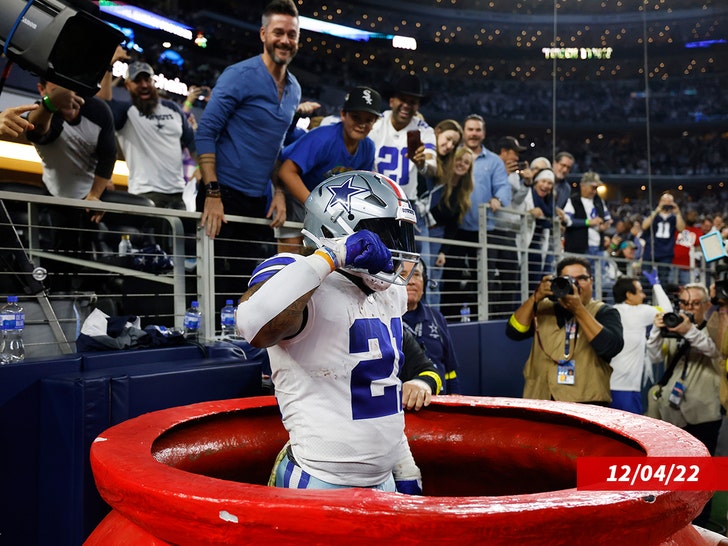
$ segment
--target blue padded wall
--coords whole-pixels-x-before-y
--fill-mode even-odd
[[[460,382],[463,394],[485,396],[522,397],[524,382],[522,372],[530,351],[532,339],[516,342],[506,337],[505,332],[506,320],[462,323],[448,325],[457,353],[460,366]]]

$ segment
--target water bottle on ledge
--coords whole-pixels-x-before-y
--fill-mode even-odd
[[[201,324],[201,313],[198,301],[192,301],[190,306],[186,311],[183,322],[185,339],[193,342],[197,342],[199,338],[199,332]]]
[[[132,244],[130,239],[130,235],[126,234],[123,234],[121,240],[119,244],[118,253],[119,256],[122,257],[132,254],[133,250]]]
[[[461,322],[469,322],[471,321],[470,314],[470,308],[467,304],[463,304],[460,310]]]
[[[23,338],[24,320],[24,311],[22,307],[18,305],[18,297],[13,295],[7,296],[7,303],[0,307],[0,319],[2,331],[2,337],[0,349],[0,364],[15,363],[21,362],[25,359],[25,354]]]
[[[221,310],[221,336],[223,339],[237,335],[236,334],[235,313],[236,309],[233,305],[233,300],[229,299]]]

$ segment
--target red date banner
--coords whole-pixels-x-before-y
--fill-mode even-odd
[[[686,490],[728,491],[728,457],[579,457],[577,461],[577,490],[636,491],[653,490],[657,491]]]

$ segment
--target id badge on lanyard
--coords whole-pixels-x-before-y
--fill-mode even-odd
[[[565,324],[565,346],[563,358],[558,361],[557,370],[557,383],[565,385],[575,385],[575,360],[571,358],[572,354],[573,345],[575,345],[576,329],[576,321],[572,319]]]

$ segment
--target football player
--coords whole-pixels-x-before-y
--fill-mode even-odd
[[[420,256],[414,252],[415,215],[403,190],[395,183],[382,175],[364,171],[354,171],[331,177],[315,188],[305,203],[304,244],[312,250],[307,256],[283,253],[264,261],[254,272],[236,313],[239,332],[256,347],[268,347],[276,395],[290,442],[277,461],[275,486],[318,489],[363,487],[395,492],[394,470],[403,483],[400,492],[418,492],[420,479],[405,436],[401,381],[397,377],[402,361],[402,316],[407,309],[406,277],[401,276],[406,262],[416,263]]]

